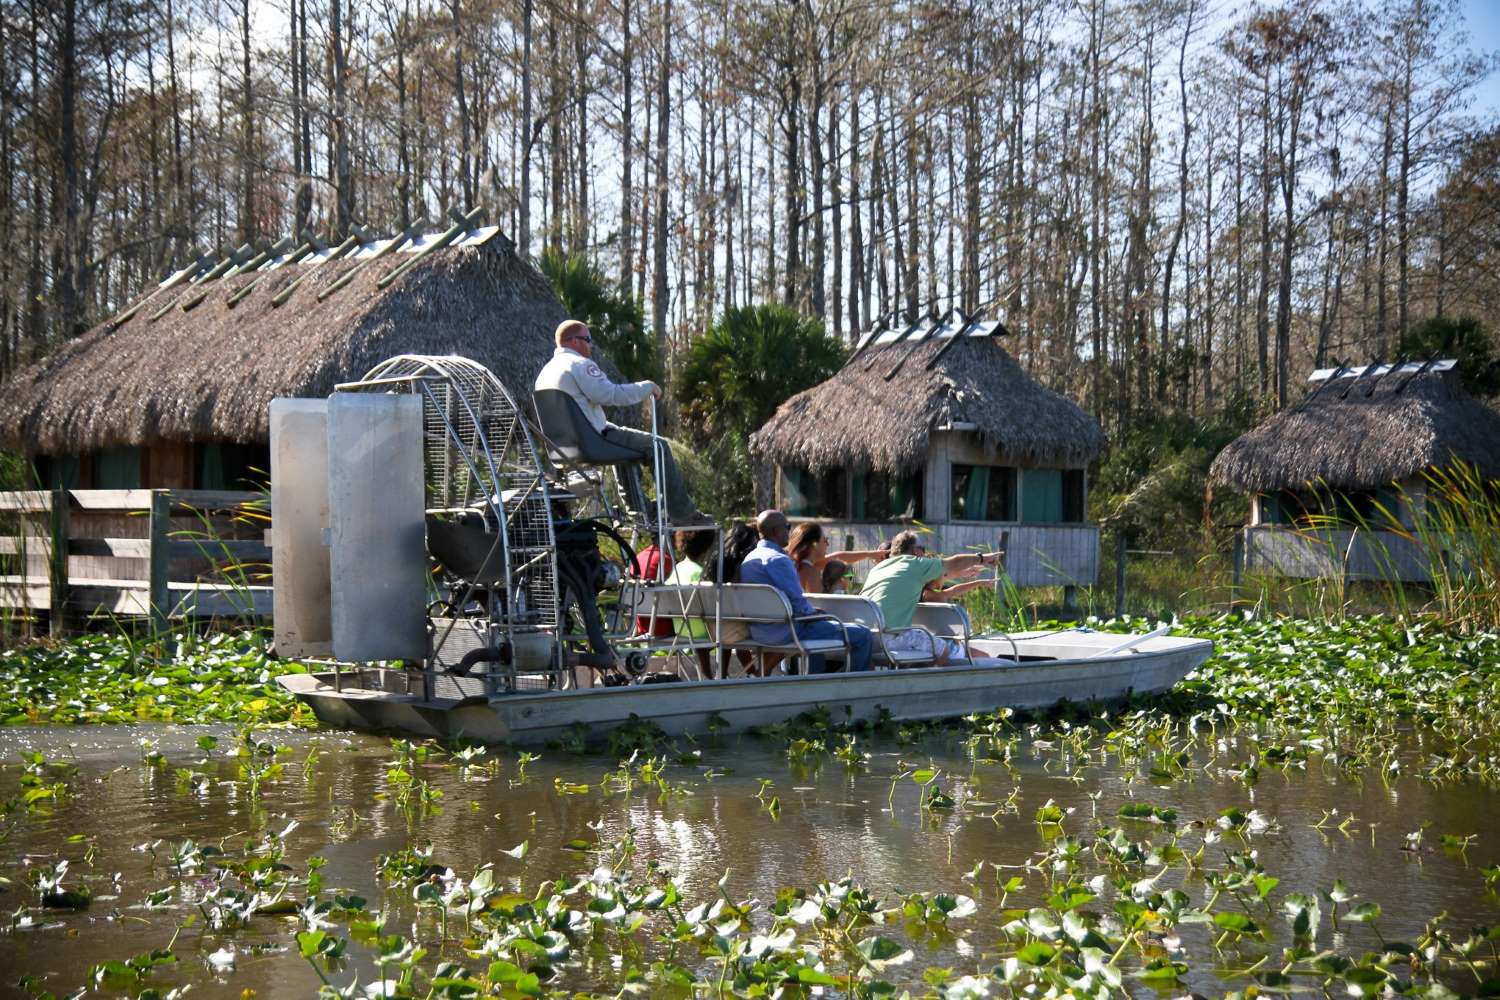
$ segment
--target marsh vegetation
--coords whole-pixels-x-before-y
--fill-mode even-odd
[[[169,668],[119,637],[0,654],[0,711],[15,724],[2,732],[0,867],[5,899],[0,965],[25,993],[169,996],[191,984],[193,995],[590,996],[979,996],[1257,992],[1479,994],[1495,989],[1500,825],[1492,806],[1499,768],[1500,636],[1365,619],[1320,625],[1221,617],[1184,625],[1219,642],[1219,653],[1168,698],[1123,707],[1061,706],[1041,718],[986,714],[941,725],[841,727],[837,708],[761,734],[662,741],[646,723],[612,734],[602,751],[567,744],[532,752],[418,744],[272,724],[302,718],[266,681],[284,665],[266,660],[254,635],[230,636],[184,650]],[[147,720],[133,726],[62,726],[59,722]]]

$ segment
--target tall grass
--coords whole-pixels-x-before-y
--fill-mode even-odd
[[[1411,530],[1396,523],[1388,529],[1417,546],[1424,555],[1434,595],[1433,612],[1448,624],[1469,632],[1500,628],[1500,483],[1485,480],[1476,467],[1456,462],[1452,467],[1429,471],[1425,477],[1425,500]]]
[[[1314,491],[1319,509],[1290,531],[1321,553],[1329,574],[1302,579],[1271,572],[1245,572],[1236,584],[1230,553],[1212,550],[1178,551],[1168,555],[1127,554],[1125,614],[1159,619],[1240,609],[1255,616],[1274,614],[1332,623],[1354,616],[1387,614],[1401,619],[1428,619],[1465,634],[1500,629],[1500,483],[1486,480],[1473,465],[1459,464],[1426,473],[1418,490],[1400,491],[1391,507],[1377,503],[1362,515],[1349,500],[1324,486]],[[977,628],[1025,629],[1040,621],[1069,617],[1061,586],[1019,590],[1007,583],[999,592],[974,592],[964,599]],[[1106,544],[1101,552],[1099,585],[1078,588],[1078,616],[1108,618],[1115,612],[1116,550]]]

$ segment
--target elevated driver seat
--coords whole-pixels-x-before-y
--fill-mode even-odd
[[[616,468],[642,461],[638,453],[608,440],[594,427],[575,399],[562,389],[541,389],[533,392],[533,404],[541,434],[550,455],[567,478],[566,489],[573,491],[585,484],[603,509],[601,513],[611,520],[640,519],[648,508],[636,474]],[[599,470],[603,467],[614,469],[616,493],[624,502],[624,512],[617,512]]]

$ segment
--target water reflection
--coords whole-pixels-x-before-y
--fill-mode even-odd
[[[178,882],[166,858],[185,839],[237,848],[248,838],[298,822],[285,839],[286,863],[300,870],[314,854],[324,857],[323,884],[362,895],[385,908],[394,928],[419,919],[405,891],[382,898],[376,860],[412,844],[431,844],[433,861],[466,874],[492,863],[501,885],[530,895],[542,879],[588,871],[596,859],[562,846],[574,838],[609,843],[633,834],[638,868],[652,861],[675,875],[690,903],[714,897],[721,877],[730,896],[770,901],[778,890],[852,874],[888,905],[907,892],[966,892],[981,899],[982,912],[919,950],[919,963],[978,968],[995,938],[996,871],[1008,878],[1047,844],[1032,816],[1050,798],[1065,810],[1068,833],[1088,833],[1098,824],[1123,827],[1133,840],[1162,839],[1161,827],[1116,818],[1121,804],[1143,800],[1212,825],[1225,807],[1259,811],[1273,826],[1246,840],[1230,832],[1206,849],[1205,863],[1220,867],[1230,852],[1251,850],[1284,892],[1315,892],[1342,878],[1361,899],[1382,904],[1381,932],[1389,939],[1415,939],[1427,919],[1445,910],[1455,927],[1497,922],[1497,906],[1477,869],[1498,857],[1500,818],[1489,792],[1466,785],[1433,786],[1408,777],[1360,783],[1314,761],[1304,771],[1266,769],[1250,787],[1225,772],[1226,762],[1244,751],[1227,736],[1218,762],[1192,761],[1181,779],[1162,786],[1135,779],[1098,753],[1072,758],[1053,746],[1023,746],[1010,766],[971,758],[960,740],[939,736],[913,746],[866,740],[874,755],[864,772],[825,756],[790,765],[779,742],[743,737],[703,743],[701,760],[667,767],[668,791],[636,782],[628,792],[607,792],[600,780],[620,765],[613,758],[546,752],[521,775],[514,754],[501,752],[494,772],[462,769],[441,757],[413,763],[413,774],[442,793],[436,811],[404,811],[394,802],[386,773],[397,757],[388,740],[328,733],[264,732],[259,737],[287,747],[284,773],[252,804],[231,757],[236,735],[225,727],[0,731],[0,759],[13,763],[23,749],[77,765],[68,796],[49,813],[23,819],[0,849],[7,912],[31,904],[30,873],[64,856],[97,896],[89,910],[49,914],[46,926],[0,934],[0,969],[7,984],[28,971],[58,995],[85,983],[89,966],[175,943],[183,965],[154,974],[151,986],[193,981],[195,996],[231,998],[252,987],[260,998],[305,997],[318,982],[293,945],[294,919],[257,916],[249,929],[226,935],[204,932],[191,906],[140,909],[149,891]],[[917,765],[938,769],[937,782],[953,799],[987,804],[949,811],[923,811],[916,782],[891,778]],[[1199,990],[1217,993],[1211,954],[1200,935],[1186,944]],[[1443,833],[1479,835],[1467,856],[1437,847]],[[154,768],[141,763],[140,738],[152,738],[168,763]],[[616,972],[603,954],[588,975],[604,987]],[[0,794],[13,795],[21,770],[11,763],[0,776]],[[1199,904],[1210,894],[1204,883],[1171,876]],[[1350,948],[1374,941],[1368,926],[1346,927]],[[227,948],[235,952],[233,969],[213,969],[209,957]],[[214,779],[197,789],[176,770],[200,769]],[[1038,903],[1038,878],[1007,905]],[[525,840],[532,849],[523,864],[503,854]],[[207,731],[221,742],[209,755],[193,744]],[[1429,824],[1417,850],[1401,849],[1424,822]],[[374,973],[357,956],[351,968],[366,982]],[[973,883],[963,881],[981,859],[987,866]],[[1019,785],[1014,811],[999,808]],[[589,787],[562,793],[558,782]]]

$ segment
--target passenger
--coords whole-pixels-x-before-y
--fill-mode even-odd
[[[535,380],[535,389],[561,389],[573,397],[596,430],[608,441],[635,452],[648,467],[653,466],[653,439],[650,433],[617,426],[608,422],[602,406],[626,406],[638,404],[651,397],[662,398],[662,389],[651,381],[618,384],[611,381],[591,358],[593,342],[589,328],[581,321],[569,319],[559,324],[555,332],[556,350]],[[665,488],[667,513],[672,523],[681,526],[709,524],[711,519],[699,512],[689,496],[670,448],[664,445],[661,450],[663,482],[656,485],[659,490]],[[647,511],[636,462],[621,466],[628,501],[640,511]]]
[[[696,585],[704,582],[713,583],[711,578],[705,580],[706,569],[704,563],[715,541],[715,533],[711,531],[678,531],[674,537],[674,546],[680,558],[668,582],[677,585]],[[676,621],[676,634],[697,643],[709,640],[710,628],[700,615],[692,614]],[[695,652],[699,665],[701,676],[712,679],[715,675],[709,648],[697,648]],[[684,601],[683,611],[696,611],[694,605]]]
[[[631,567],[629,575],[637,579],[649,582],[664,581],[673,574],[674,562],[670,551],[664,552],[653,534],[651,544],[637,553],[635,561]],[[657,620],[654,627],[647,616],[637,616],[635,635],[649,634],[654,638],[666,638],[675,634],[675,625],[671,619],[661,618]]]
[[[737,523],[730,531],[720,557],[721,567],[721,577],[724,583],[740,583],[739,571],[744,559],[758,545],[759,535],[753,522]]]
[[[937,666],[963,657],[962,644],[950,639],[932,636],[925,630],[912,627],[912,621],[926,586],[950,579],[972,578],[985,565],[995,565],[1001,556],[999,552],[980,555],[966,554],[943,558],[927,556],[925,547],[916,531],[899,532],[889,543],[889,556],[870,571],[860,594],[879,605],[888,630],[898,633],[886,642],[892,651],[918,651],[932,656]]]
[[[787,547],[788,554],[796,564],[800,583],[805,593],[819,592],[822,588],[823,570],[829,560],[837,559],[847,563],[853,563],[882,558],[886,555],[886,549],[838,551],[828,552],[830,541],[820,524],[809,521],[800,523],[792,530]]]
[[[806,619],[820,614],[805,598],[795,566],[783,547],[789,539],[790,529],[787,518],[781,511],[772,509],[761,512],[756,522],[761,541],[741,564],[739,575],[742,583],[771,585],[785,594],[796,619]],[[869,670],[872,636],[868,629],[856,624],[841,626],[837,622],[821,619],[794,622],[797,637],[804,640],[841,639],[847,634],[849,671]],[[751,626],[750,635],[758,642],[781,645],[792,642],[791,631],[785,625],[757,624]],[[825,672],[824,656],[811,655],[807,673]]]
[[[758,544],[759,536],[753,523],[740,522],[731,529],[718,559],[718,578],[725,583],[740,583],[740,569],[745,558]],[[741,621],[721,622],[716,639],[723,648],[720,655],[720,677],[728,677],[728,650],[750,638],[748,623]],[[754,657],[748,650],[741,648],[736,650],[736,655],[745,674],[753,674]]]
[[[821,576],[821,592],[825,594],[847,594],[848,580],[851,575],[849,565],[838,559],[831,558],[825,563]]]

